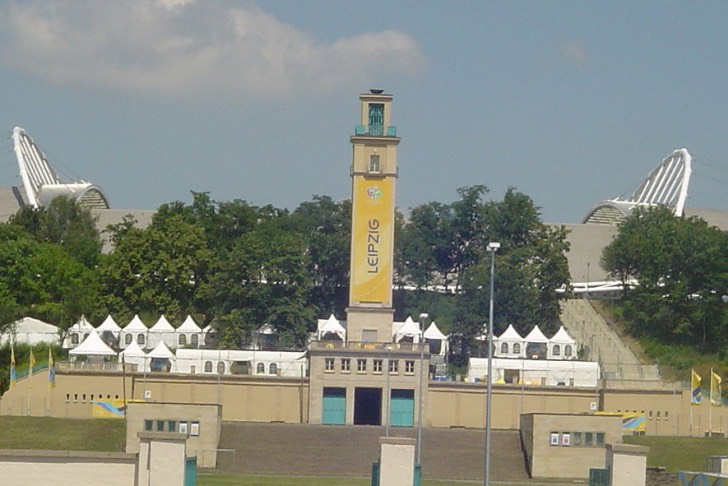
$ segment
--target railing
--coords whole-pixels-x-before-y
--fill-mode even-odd
[[[369,342],[346,342],[334,340],[322,340],[309,342],[309,349],[337,349],[360,350],[372,351],[376,350],[381,351],[420,351],[420,344],[409,342],[391,343]],[[425,343],[425,350],[429,355],[429,346]]]
[[[111,371],[122,372],[122,362],[95,362],[73,361],[62,361],[56,363],[57,369],[70,370],[95,371]],[[134,372],[138,370],[138,364],[126,363],[124,365],[125,371],[130,372]]]
[[[397,137],[397,131],[396,126],[372,125],[356,125],[355,130],[355,136],[365,136],[388,137]]]

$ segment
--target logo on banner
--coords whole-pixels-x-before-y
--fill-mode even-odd
[[[371,199],[375,200],[379,199],[383,196],[383,192],[376,186],[374,186],[367,189],[367,194]]]

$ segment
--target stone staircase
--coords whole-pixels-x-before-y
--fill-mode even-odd
[[[562,302],[561,309],[561,320],[568,333],[580,344],[579,358],[591,361],[597,361],[600,365],[603,379],[628,381],[657,381],[661,379],[657,365],[643,365],[620,338],[594,309],[588,300],[582,299],[570,299]]]

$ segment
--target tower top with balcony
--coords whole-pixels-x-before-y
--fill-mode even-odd
[[[347,339],[351,341],[378,342],[391,342],[393,317],[392,290],[395,193],[395,184],[397,176],[397,147],[400,141],[396,134],[396,127],[391,124],[391,108],[393,96],[377,89],[360,95],[361,107],[361,119],[350,139],[353,147],[352,176],[352,229],[349,306],[347,310]]]

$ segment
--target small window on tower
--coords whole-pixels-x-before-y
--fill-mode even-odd
[[[380,156],[376,154],[372,154],[371,156],[370,154],[369,167],[369,172],[373,173],[377,173],[381,172],[380,161]]]

